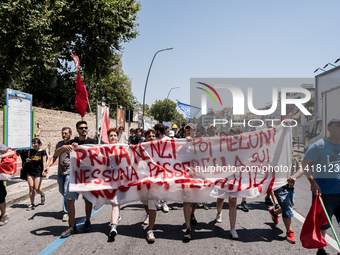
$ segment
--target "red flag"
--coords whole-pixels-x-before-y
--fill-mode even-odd
[[[73,54],[71,50],[70,51],[70,52],[72,56],[76,66],[77,66],[78,71],[80,67],[80,63],[79,58],[77,55]]]
[[[85,114],[87,109],[88,101],[88,95],[85,86],[82,81],[79,71],[78,71],[76,87],[76,94],[75,103],[75,107],[78,111],[80,113],[81,117],[84,117]]]
[[[313,202],[313,203],[303,225],[300,236],[300,239],[303,247],[309,249],[314,249],[318,248],[319,249],[327,245],[326,239],[322,236],[321,232],[320,227],[328,223],[327,217],[325,213],[319,200],[320,194],[318,194]]]
[[[106,144],[110,144],[109,143],[107,132],[109,129],[109,122],[107,112],[107,108],[105,107],[104,113],[102,126],[101,129],[102,134],[101,136],[101,140],[105,142]]]

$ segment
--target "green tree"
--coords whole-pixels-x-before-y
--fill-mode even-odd
[[[177,104],[169,99],[166,99],[162,100],[155,100],[157,101],[153,104],[152,105],[150,109],[150,113],[154,118],[160,122],[162,122],[164,119],[164,109],[165,111],[165,121],[168,122],[174,122],[177,118],[179,115],[179,114],[176,109]],[[166,106],[166,111],[165,109]]]
[[[188,121],[182,114],[178,114],[178,116],[175,120],[174,122],[178,127],[178,128],[182,127],[182,126],[187,124],[188,122]]]
[[[136,19],[141,4],[135,0],[76,0],[72,1],[50,0],[39,1],[25,0],[4,0],[0,4],[0,90],[8,87],[34,94],[34,104],[41,104],[66,110],[73,109],[75,95],[74,90],[76,76],[69,49],[79,56],[84,82],[88,79],[92,82],[96,79],[99,83],[103,78],[111,76],[114,68],[119,64],[120,56],[116,53],[121,50],[121,43],[130,41],[138,35]]]

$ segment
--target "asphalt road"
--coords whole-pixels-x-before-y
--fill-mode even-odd
[[[147,229],[142,223],[145,213],[141,203],[137,202],[123,205],[121,211],[122,220],[117,228],[118,236],[113,240],[108,238],[111,207],[105,206],[95,213],[92,219],[92,230],[88,233],[82,233],[82,226],[78,233],[66,239],[59,238],[62,231],[67,227],[67,223],[61,221],[62,215],[61,206],[62,198],[57,189],[57,187],[46,192],[46,204],[37,206],[35,210],[26,211],[28,200],[12,206],[7,210],[10,215],[10,223],[0,228],[0,254],[73,254],[205,254],[210,253],[221,254],[316,254],[316,250],[307,250],[302,247],[299,237],[303,222],[296,218],[292,219],[292,226],[297,240],[297,244],[290,244],[285,239],[285,230],[281,217],[279,224],[275,225],[272,221],[263,197],[247,199],[250,209],[248,213],[238,210],[236,228],[240,239],[236,241],[231,239],[229,232],[228,203],[224,204],[222,223],[215,223],[216,207],[215,201],[211,198],[208,202],[211,210],[205,210],[201,207],[196,210],[197,225],[193,227],[193,239],[188,243],[183,243],[182,238],[185,227],[181,203],[169,203],[170,213],[157,212],[155,231],[156,243],[150,244],[146,241],[145,236]],[[309,183],[303,175],[296,183],[296,203],[294,210],[305,218],[311,205],[311,193],[309,189]],[[76,203],[76,216],[79,223],[84,221],[84,201],[80,198]],[[332,254],[336,254],[338,250],[329,245],[326,250]],[[339,227],[335,223],[335,228],[338,234],[340,233]],[[334,238],[330,230],[329,235]]]

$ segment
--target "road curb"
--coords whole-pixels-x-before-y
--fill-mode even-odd
[[[23,201],[29,199],[29,195],[27,191],[25,194],[26,195],[21,194],[18,196],[12,198],[6,197],[6,206],[9,207],[14,206],[12,205],[18,204]],[[45,192],[58,186],[57,182],[53,182],[55,183],[48,184],[47,186],[41,188]]]

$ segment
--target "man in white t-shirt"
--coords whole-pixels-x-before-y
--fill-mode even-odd
[[[120,126],[119,129],[118,143],[121,144],[127,144],[128,140],[127,134],[124,131],[124,127]]]

